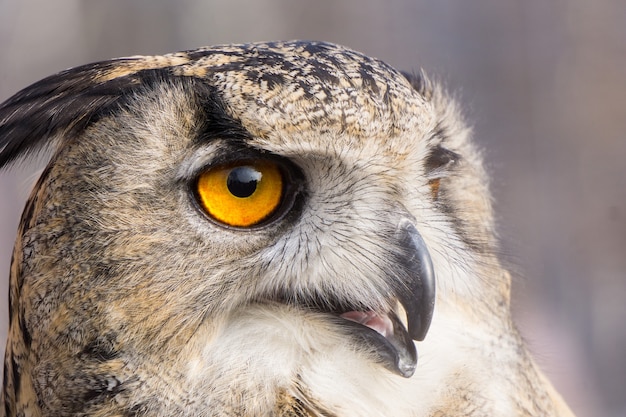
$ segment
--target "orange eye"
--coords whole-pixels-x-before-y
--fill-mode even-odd
[[[281,170],[274,162],[264,160],[247,161],[236,164],[225,165],[212,168],[200,175],[197,182],[197,192],[201,205],[208,214],[216,220],[227,225],[237,227],[248,227],[256,225],[273,214],[280,205],[283,194],[283,178]]]

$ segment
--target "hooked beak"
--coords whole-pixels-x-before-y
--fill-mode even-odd
[[[399,318],[400,311],[391,311],[384,314],[369,312],[352,311],[341,314],[350,333],[361,339],[365,346],[369,346],[380,363],[391,371],[407,378],[413,375],[417,362],[417,353],[414,341],[423,341],[428,331],[433,315],[435,299],[435,276],[431,258],[424,241],[412,222],[405,219],[399,225],[395,235],[396,241],[401,250],[401,254],[398,259],[400,278],[394,277],[393,282],[397,282],[392,295],[403,308],[407,319],[406,328]]]

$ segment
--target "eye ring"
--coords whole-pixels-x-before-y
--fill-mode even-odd
[[[274,218],[282,211],[288,189],[288,179],[282,166],[271,159],[251,159],[237,161],[211,167],[200,173],[195,182],[195,193],[201,209],[214,221],[225,226],[239,228],[250,228],[261,225]]]

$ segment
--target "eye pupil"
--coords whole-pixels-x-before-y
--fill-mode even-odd
[[[250,197],[256,190],[258,184],[263,174],[251,166],[242,166],[232,169],[227,178],[227,187],[231,194],[236,197],[243,198]]]

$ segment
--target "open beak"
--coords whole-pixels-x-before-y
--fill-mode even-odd
[[[413,375],[417,362],[417,353],[414,341],[423,341],[427,333],[433,316],[435,297],[435,275],[430,255],[424,241],[412,222],[404,219],[399,225],[395,235],[401,254],[398,259],[398,276],[391,279],[395,283],[392,296],[397,302],[398,306],[392,311],[381,313],[370,311],[349,311],[340,315],[348,329],[355,337],[360,338],[364,345],[369,347],[374,355],[381,364],[391,371],[407,378]],[[399,318],[406,313],[406,325]]]

